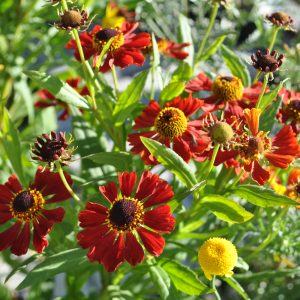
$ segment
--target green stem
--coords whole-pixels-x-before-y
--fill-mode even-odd
[[[214,274],[211,284],[213,291],[214,289],[214,293],[215,295],[217,300],[221,300],[221,298],[215,286],[215,280],[216,276]]]
[[[277,37],[277,35],[280,29],[280,27],[275,26],[273,29],[273,31],[269,47],[269,50],[272,51],[274,45]]]
[[[112,65],[112,69],[111,67],[113,79],[115,87],[115,91],[117,99],[119,98],[119,86],[117,77],[115,67],[116,66]]]
[[[155,70],[154,59],[152,55],[151,75],[151,87],[150,100],[154,99],[155,93]]]
[[[233,182],[231,186],[231,188],[235,187],[236,184],[239,183],[240,180],[245,173],[245,171],[243,168],[241,172]]]
[[[82,201],[80,199],[75,193],[67,181],[64,174],[63,170],[59,161],[56,161],[55,164],[60,177],[65,187],[72,196],[77,202],[78,202]]]
[[[266,73],[264,76],[264,80],[263,84],[258,100],[256,107],[257,108],[259,108],[261,103],[261,101],[266,89],[269,77],[269,73]]]
[[[67,11],[68,9],[67,1],[65,0],[61,0],[61,4],[64,10]]]
[[[215,160],[219,149],[220,148],[220,144],[216,144],[214,148],[211,160],[210,159],[210,164],[209,164],[207,173],[206,177],[208,178],[209,175],[214,165]]]
[[[205,34],[199,47],[199,49],[196,56],[196,62],[199,62],[204,49],[206,43],[209,35],[212,29],[215,22],[218,11],[219,5],[218,3],[214,3],[212,9],[210,17],[210,21],[207,29]]]
[[[261,75],[261,71],[257,71],[256,74],[255,78],[254,79],[252,84],[255,85],[253,84],[257,83]]]

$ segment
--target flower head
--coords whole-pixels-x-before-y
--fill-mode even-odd
[[[277,50],[273,50],[270,54],[270,49],[266,49],[266,50],[265,54],[262,54],[260,50],[257,50],[256,53],[251,55],[251,59],[253,63],[253,67],[258,70],[265,73],[272,73],[278,70],[281,65],[282,65],[284,56],[283,54],[278,55]]]
[[[108,208],[97,203],[88,202],[86,209],[81,212],[79,216],[80,226],[84,229],[77,236],[79,243],[84,249],[89,248],[87,256],[91,262],[96,261],[104,265],[108,272],[112,272],[116,270],[120,264],[126,261],[133,266],[143,261],[144,255],[143,245],[149,253],[155,256],[159,256],[163,251],[165,244],[164,238],[159,234],[164,233],[170,233],[174,230],[175,219],[171,214],[170,206],[164,204],[172,199],[173,195],[172,189],[168,183],[149,171],[147,171],[142,174],[136,189],[135,188],[137,177],[135,172],[126,172],[118,174],[119,187],[113,181],[104,186],[99,187],[99,190],[109,203]]]
[[[69,107],[67,103],[62,101],[54,96],[54,95],[47,90],[46,89],[42,89],[37,91],[37,95],[41,98],[34,104],[36,108],[40,108],[41,109],[53,106],[58,106],[62,108],[63,110],[61,114],[59,115],[58,119],[62,121],[65,121],[70,115]],[[80,88],[80,82],[81,80],[78,76],[77,78],[73,78],[66,80],[66,83],[77,91],[80,95],[84,96],[89,95],[89,92],[86,86],[84,86]]]
[[[229,277],[233,275],[233,269],[237,262],[238,255],[235,246],[228,240],[221,238],[215,237],[217,238],[211,238],[204,243],[200,248],[198,254],[198,260],[201,267],[207,279],[212,280],[212,276],[217,275],[222,276]]]
[[[35,156],[32,157],[32,159],[47,163],[48,167],[53,170],[55,160],[58,161],[63,165],[67,165],[71,159],[73,150],[69,146],[72,140],[66,141],[65,133],[61,132],[57,135],[53,130],[50,135],[44,133],[42,136],[38,137],[36,142],[35,142],[33,147],[32,152]]]
[[[173,147],[173,150],[182,157],[185,161],[189,161],[193,157],[194,153],[204,151],[207,147],[206,140],[202,138],[201,132],[197,130],[194,121],[189,120],[191,115],[192,115],[202,106],[203,102],[197,98],[192,99],[191,95],[187,98],[181,99],[179,96],[161,108],[157,102],[153,100],[148,105],[143,111],[141,115],[135,119],[134,130],[142,130],[137,133],[130,134],[128,140],[133,147],[131,150],[134,154],[139,154],[146,164],[155,165],[158,163],[143,144],[140,139],[141,136],[154,139],[164,144],[168,147]]]
[[[293,20],[291,16],[290,17],[287,13],[280,11],[279,11],[266,16],[266,19],[275,26],[285,28],[283,29],[290,30],[295,30],[292,28],[293,22]]]
[[[41,253],[48,244],[46,236],[51,230],[54,224],[62,221],[65,212],[63,208],[46,209],[47,205],[66,200],[71,196],[64,186],[58,174],[53,173],[47,170],[43,171],[41,166],[37,170],[34,183],[24,189],[15,175],[12,175],[4,185],[0,185],[0,205],[1,209],[0,216],[0,224],[4,224],[11,220],[15,222],[11,227],[0,233],[0,251],[10,248],[11,253],[18,255],[22,255],[27,253],[29,247],[31,236],[31,230],[33,226],[33,245],[37,252]],[[66,172],[65,176],[69,184],[73,184],[71,178]]]
[[[144,64],[145,59],[141,51],[150,44],[150,35],[144,32],[136,33],[138,34],[132,33],[138,28],[138,23],[134,23],[124,22],[121,27],[109,28],[105,28],[99,25],[96,25],[91,32],[87,32],[80,34],[80,38],[85,58],[88,59],[93,56],[93,66],[96,67],[98,59],[104,46],[113,38],[113,40],[106,54],[106,57],[103,64],[100,68],[100,72],[105,72],[111,69],[111,66],[114,65],[123,68],[133,64],[140,66]],[[70,40],[66,46],[69,49],[73,49],[75,58],[80,61],[80,57],[75,40]]]
[[[260,82],[248,88],[244,88],[241,79],[235,76],[217,76],[215,80],[211,81],[204,73],[200,73],[197,77],[191,80],[187,83],[186,90],[188,92],[193,93],[201,91],[208,91],[212,93],[209,97],[203,98],[204,104],[202,108],[205,111],[213,111],[225,108],[225,113],[231,115],[235,115],[239,117],[243,117],[243,109],[251,107],[257,102],[260,92],[262,84]]]
[[[59,14],[60,20],[58,23],[55,23],[55,27],[60,28],[69,31],[73,29],[79,29],[83,26],[87,27],[88,15],[88,13],[84,10],[82,10],[82,11],[77,8],[71,8],[73,9],[63,11],[63,12]]]

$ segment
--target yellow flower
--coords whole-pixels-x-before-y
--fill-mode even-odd
[[[198,260],[201,267],[207,279],[212,280],[212,275],[218,275],[222,276],[229,277],[233,274],[233,269],[237,262],[238,255],[235,246],[229,241],[223,238],[211,238],[204,243],[200,248],[198,254]]]
[[[105,28],[110,28],[121,27],[122,23],[126,20],[125,19],[123,16],[119,16],[118,14],[120,10],[120,8],[116,5],[109,3],[106,8],[106,12],[105,15],[102,20],[102,27]]]

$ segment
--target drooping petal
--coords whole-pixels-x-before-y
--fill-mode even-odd
[[[6,223],[8,220],[12,219],[12,215],[11,212],[7,211],[9,212],[4,212],[0,211],[0,225]]]
[[[11,246],[16,239],[20,231],[20,229],[22,224],[21,222],[17,222],[12,226],[8,228],[8,229],[1,233],[0,234],[0,251],[4,250]]]
[[[128,232],[126,235],[125,250],[125,258],[128,263],[133,266],[134,266],[142,262],[144,258],[144,252],[142,247],[135,237],[132,233]]]
[[[145,247],[149,253],[155,256],[159,256],[163,251],[165,245],[165,241],[163,237],[156,233],[150,231],[141,227],[137,229],[137,230],[142,241]]]
[[[57,223],[61,223],[63,219],[65,214],[65,210],[61,207],[59,207],[54,209],[48,210],[44,209],[41,211],[44,216],[50,221],[57,222]]]
[[[295,157],[290,155],[278,154],[270,152],[268,152],[264,154],[271,164],[279,168],[285,169],[288,168],[295,158]]]
[[[26,254],[28,250],[30,241],[30,223],[28,222],[27,221],[24,225],[24,226],[18,237],[14,241],[10,250],[12,251],[10,252],[18,256]]]
[[[86,205],[86,209],[89,210],[96,212],[101,215],[105,215],[106,217],[107,213],[107,208],[97,203],[92,202],[88,202]]]
[[[136,183],[136,173],[134,172],[125,172],[121,173],[118,173],[118,178],[120,186],[120,190],[121,190],[123,196],[128,197],[130,196],[133,191],[134,188]]]
[[[186,86],[186,92],[187,92],[191,93],[203,90],[204,91],[211,91],[212,89],[212,81],[203,73],[201,73],[197,75],[197,77],[189,81]]]
[[[154,174],[149,171],[145,171],[142,175],[136,192],[135,198],[142,200],[149,196],[150,195],[154,192],[155,188],[160,181],[161,180],[158,175]]]
[[[255,181],[261,185],[265,185],[264,184],[270,177],[270,173],[261,167],[258,161],[254,161],[253,166],[252,173],[252,177]]]
[[[146,208],[160,204],[166,203],[167,202],[171,200],[174,195],[173,190],[172,192],[172,187],[168,185],[169,184],[165,181],[161,180],[160,181],[157,185],[156,189],[150,196],[146,201],[144,204],[145,209]]]
[[[84,210],[80,212],[79,217],[80,226],[84,228],[87,227],[91,227],[98,226],[104,223],[107,217],[107,215],[97,213],[97,212],[89,210]]]
[[[179,138],[175,138],[174,141],[173,146],[173,150],[181,157],[182,157],[185,162],[189,162],[192,157],[192,152],[191,154],[190,148],[187,142],[185,142],[180,136]]]
[[[141,115],[135,119],[135,122],[134,129],[137,129],[151,127],[154,125],[154,122],[161,109],[157,101],[153,100],[152,101],[151,100],[146,108],[145,107]]]
[[[77,239],[80,246],[85,249],[97,244],[102,238],[103,240],[103,236],[109,232],[109,229],[107,225],[102,225],[95,227],[87,228],[77,234]]]
[[[118,190],[117,185],[113,182],[111,182],[106,185],[102,186],[99,187],[99,190],[102,194],[108,201],[112,203],[117,199],[118,195]]]
[[[33,243],[34,247],[38,253],[42,253],[44,249],[48,246],[48,241],[45,236],[39,234],[38,231],[34,230],[33,237]]]

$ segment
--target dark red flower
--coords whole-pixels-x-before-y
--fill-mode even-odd
[[[243,109],[253,107],[257,101],[261,90],[262,84],[260,81],[251,87],[247,88],[244,88],[241,80],[234,76],[218,76],[215,81],[211,81],[204,73],[200,73],[197,77],[193,79],[188,82],[186,87],[186,91],[191,93],[201,91],[207,91],[212,92],[210,96],[206,98],[202,98],[204,102],[202,109],[205,111],[213,111],[221,109],[225,107],[225,111],[229,115],[233,114],[240,117],[243,116]]]
[[[209,141],[202,136],[202,132],[197,129],[197,121],[192,121],[188,119],[192,115],[203,105],[203,101],[195,98],[193,99],[191,95],[187,98],[181,99],[178,97],[168,103],[162,108],[160,108],[159,104],[154,100],[149,103],[140,116],[135,119],[135,124],[133,128],[141,131],[137,133],[130,134],[128,138],[129,143],[133,146],[131,152],[135,154],[139,154],[146,164],[154,165],[158,164],[157,160],[153,157],[141,141],[140,138],[142,136],[156,140],[164,144],[168,147],[172,147],[174,151],[178,154],[187,162],[192,158],[194,154],[205,150],[208,146]]]
[[[59,120],[63,121],[67,119],[69,116],[69,107],[67,103],[60,100],[55,97],[52,93],[45,89],[42,89],[36,92],[41,99],[37,101],[34,105],[38,108],[46,108],[52,106],[59,106],[64,109],[63,110],[59,117]],[[80,89],[79,86],[81,79],[79,78],[74,78],[66,80],[66,84],[67,83],[76,90],[83,96],[90,95],[86,86]]]
[[[102,264],[110,272],[114,271],[126,260],[130,265],[134,266],[143,261],[144,255],[143,245],[149,253],[155,256],[159,256],[163,251],[165,244],[164,238],[159,233],[170,233],[174,230],[175,219],[171,214],[170,207],[166,204],[173,196],[172,187],[168,183],[149,171],[145,171],[142,175],[136,189],[136,172],[126,172],[118,174],[119,188],[121,193],[118,192],[118,187],[116,183],[111,182],[104,186],[100,186],[99,190],[109,203],[109,209],[97,203],[88,202],[85,209],[79,215],[80,226],[85,229],[77,235],[80,246],[85,249],[90,248],[87,256],[91,262],[97,261]]]
[[[91,32],[85,32],[79,35],[85,58],[88,59],[93,56],[93,66],[95,67],[101,52],[103,48],[110,39],[114,38],[106,54],[107,54],[103,64],[100,68],[100,72],[105,72],[111,69],[112,65],[114,65],[123,68],[133,64],[140,66],[144,64],[145,59],[142,50],[150,44],[150,34],[142,32],[136,34],[132,32],[138,28],[138,23],[134,23],[124,22],[120,28],[103,28],[99,25],[96,25]],[[73,49],[75,58],[80,61],[80,58],[77,46],[75,40],[70,40],[66,46],[69,49]]]
[[[296,134],[300,134],[300,93],[295,91],[287,90],[283,88],[279,93],[279,96],[283,97],[282,98],[282,107],[279,111],[277,115],[277,117],[281,123],[288,124],[290,124]]]
[[[46,236],[51,230],[54,224],[62,221],[65,212],[62,207],[51,209],[45,209],[44,206],[54,203],[66,200],[71,196],[64,186],[60,178],[59,174],[51,172],[47,170],[43,171],[42,166],[37,169],[34,183],[24,189],[15,175],[12,175],[4,185],[0,185],[0,225],[14,219],[14,224],[3,232],[0,233],[0,251],[10,248],[11,253],[19,256],[27,253],[31,238],[31,230],[33,226],[33,245],[37,252],[41,253],[44,248],[48,246],[48,242]],[[72,182],[71,177],[65,173],[68,182],[71,186]]]

